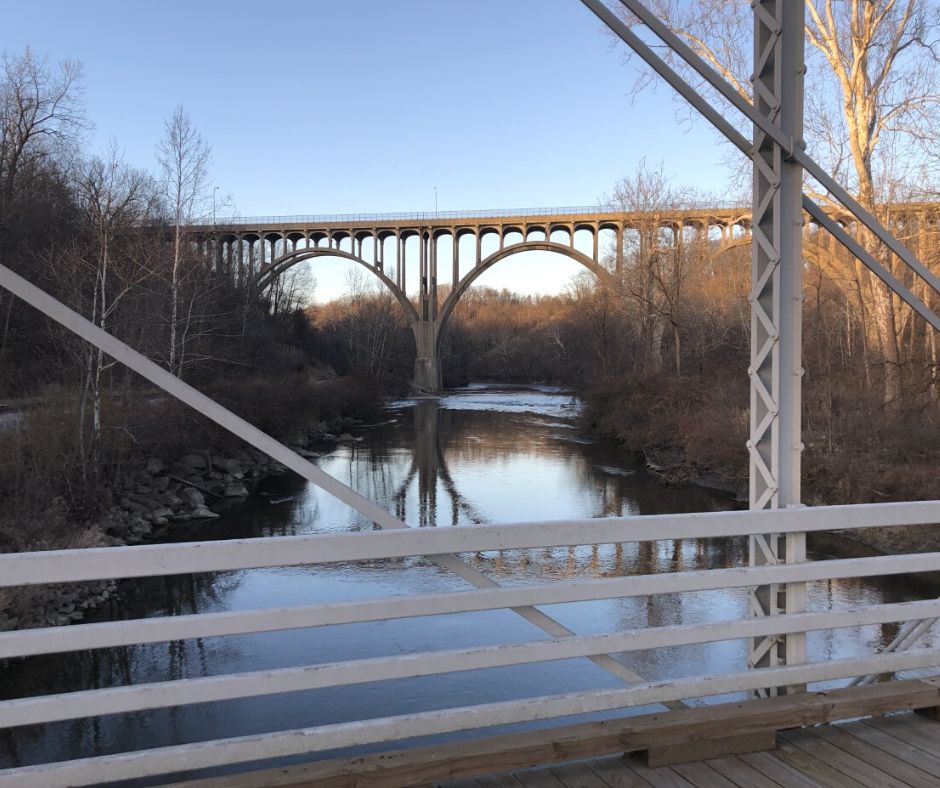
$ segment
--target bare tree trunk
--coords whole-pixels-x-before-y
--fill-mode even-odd
[[[675,352],[675,369],[677,377],[681,377],[682,372],[681,357],[681,341],[679,325],[674,323],[673,326],[674,348]]]
[[[2,336],[0,340],[0,380],[2,380],[5,366],[7,348],[10,331],[11,319],[15,298],[12,293],[8,294],[9,301],[7,305],[4,320],[4,326]],[[0,303],[2,303],[2,299],[5,294],[0,292]]]
[[[929,362],[928,372],[930,397],[934,404],[940,403],[940,370],[938,352],[938,331],[928,325],[925,329],[927,335],[926,340]],[[929,308],[933,308],[933,300],[925,283],[924,292],[924,303]]]
[[[173,257],[171,269],[171,310],[169,332],[168,365],[171,372],[176,372],[177,341],[178,304],[179,296],[179,274],[181,243],[181,231],[179,214],[177,213],[174,229],[174,240]]]
[[[655,372],[661,371],[664,365],[664,361],[662,351],[662,343],[665,332],[665,321],[660,315],[651,315],[650,345],[650,359],[651,369]]]
[[[876,280],[872,285],[873,312],[879,343],[880,354],[884,369],[884,404],[890,407],[895,407],[899,404],[902,392],[899,350],[896,328],[896,317],[890,292],[887,286]]]

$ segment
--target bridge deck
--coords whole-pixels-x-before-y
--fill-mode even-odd
[[[818,786],[837,787],[871,786],[875,788],[940,785],[940,724],[912,712],[777,733],[777,748],[771,751],[729,756],[654,768],[646,767],[638,756],[609,757],[443,783],[444,788],[631,788],[635,786],[667,786],[674,788],[781,788]]]

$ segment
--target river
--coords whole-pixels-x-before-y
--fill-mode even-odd
[[[697,487],[665,487],[617,445],[584,432],[576,421],[578,403],[568,394],[552,388],[501,388],[477,386],[451,392],[439,400],[392,402],[379,424],[361,427],[352,440],[327,448],[318,465],[414,525],[448,527],[479,523],[714,510],[732,507],[732,501]],[[619,685],[617,680],[589,661],[582,659],[222,702],[9,730],[0,735],[0,766],[21,765],[491,701]],[[141,682],[149,682],[543,638],[544,634],[507,610],[158,644],[31,658],[0,671],[0,697],[11,698]],[[464,589],[468,586],[421,558],[355,564],[265,569],[122,582],[110,606],[88,617],[88,621],[295,605]],[[466,557],[475,566],[506,584],[574,577],[597,577],[743,565],[748,561],[746,539],[671,541],[485,553]],[[179,541],[355,531],[372,527],[362,517],[297,477],[287,475],[265,481],[246,502],[229,510],[217,521],[203,522],[173,533]],[[553,606],[545,610],[580,634],[745,617],[747,591],[735,589]],[[744,669],[745,643],[729,642],[625,655],[624,661],[640,675],[656,679]],[[919,590],[876,579],[811,583],[810,609],[840,608],[919,598]],[[895,625],[810,633],[809,658],[820,661],[868,652],[895,636]]]

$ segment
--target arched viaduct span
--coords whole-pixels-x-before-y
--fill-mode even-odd
[[[594,207],[396,214],[266,217],[240,217],[191,228],[196,235],[214,243],[218,267],[263,290],[273,287],[280,276],[298,263],[319,257],[337,257],[354,261],[369,270],[393,293],[408,317],[416,341],[415,386],[432,392],[441,389],[440,338],[459,299],[481,274],[508,256],[527,251],[552,251],[571,258],[612,286],[619,280],[625,237],[632,231],[660,226],[679,233],[684,227],[714,233],[725,242],[749,230],[749,206],[712,207],[688,206],[654,212],[618,210]],[[443,299],[438,296],[439,248],[451,244],[451,290]],[[474,238],[469,261],[466,241],[461,256],[461,238]],[[408,282],[409,265],[417,270],[417,283]],[[416,301],[407,295],[409,286],[418,293]],[[605,230],[612,244],[600,240]],[[484,254],[484,245],[496,248]]]
[[[422,213],[267,217],[236,217],[190,228],[194,236],[216,251],[216,267],[263,291],[276,285],[280,276],[299,262],[319,257],[340,257],[356,262],[370,271],[395,295],[409,319],[416,343],[414,386],[430,392],[441,389],[440,338],[459,299],[481,274],[506,257],[525,251],[553,251],[575,260],[611,286],[620,281],[625,240],[631,232],[661,228],[671,230],[676,240],[687,231],[703,233],[716,242],[719,251],[750,242],[750,203],[721,207],[690,205],[652,211],[627,211],[604,207],[591,207]],[[940,207],[934,202],[895,203],[885,208],[894,223],[919,229],[940,224]],[[832,250],[834,240],[806,215],[804,219],[804,247],[810,255],[814,246]],[[451,244],[451,291],[442,299],[438,297],[439,248]],[[855,218],[836,208],[829,214],[851,232],[856,224]],[[472,237],[471,249],[461,251],[460,239]],[[409,264],[416,272],[418,283],[408,282]],[[494,250],[484,253],[484,242],[489,236],[497,240],[486,244]],[[409,286],[418,293],[416,300],[407,295]],[[609,243],[601,243],[601,233],[609,234]],[[575,243],[585,232],[590,240]]]

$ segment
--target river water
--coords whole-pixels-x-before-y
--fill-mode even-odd
[[[578,402],[557,389],[468,387],[436,400],[392,402],[381,423],[359,429],[355,440],[330,447],[317,463],[323,468],[415,526],[440,527],[530,520],[716,510],[735,504],[698,487],[665,487],[617,445],[583,432],[576,421]],[[20,765],[492,701],[615,686],[618,681],[588,660],[580,659],[207,704],[9,730],[0,734],[0,766]],[[540,639],[546,636],[508,610],[148,645],[33,658],[0,670],[0,697],[7,698],[416,652]],[[123,582],[111,605],[88,621],[298,605],[467,589],[467,585],[422,558],[355,564],[265,569]],[[465,556],[473,565],[505,584],[710,568],[747,564],[746,539],[626,543],[587,547],[497,552]],[[178,541],[357,531],[372,527],[362,517],[297,477],[287,475],[265,481],[252,497],[216,521],[201,523],[173,534]],[[747,591],[735,589],[551,606],[544,609],[579,634],[746,617]],[[623,661],[645,678],[660,679],[744,669],[745,643],[727,642],[623,655]],[[920,590],[877,579],[811,583],[810,609],[843,608],[918,598]],[[869,653],[895,636],[895,625],[810,633],[808,648],[812,661]]]

